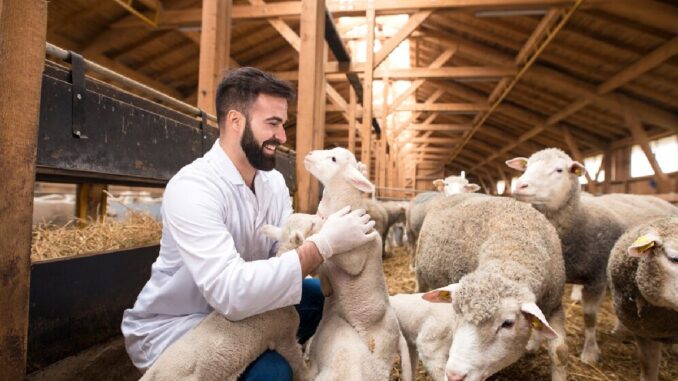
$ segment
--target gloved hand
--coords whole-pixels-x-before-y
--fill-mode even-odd
[[[307,238],[308,241],[314,242],[324,260],[329,259],[332,255],[348,251],[364,244],[374,239],[378,236],[378,232],[374,231],[370,232],[376,223],[369,216],[364,209],[357,209],[351,212],[349,205],[329,216],[322,227],[319,232]]]

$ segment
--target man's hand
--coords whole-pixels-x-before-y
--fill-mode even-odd
[[[378,236],[378,232],[374,231],[370,232],[376,223],[371,219],[364,209],[357,209],[352,212],[348,206],[329,216],[319,232],[307,238],[307,241],[312,241],[317,247],[320,254],[324,260],[329,259],[332,255],[351,250],[364,244],[374,239]]]

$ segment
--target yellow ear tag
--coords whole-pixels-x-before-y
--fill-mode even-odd
[[[578,167],[577,167],[574,172],[577,176],[581,176],[582,172],[582,169]]]
[[[439,299],[445,301],[451,301],[451,293],[448,291],[439,291],[438,296]]]
[[[521,165],[525,168],[527,167],[528,161],[526,160],[521,160]]]
[[[639,237],[633,242],[632,247],[637,248],[638,252],[642,253],[653,247],[655,244],[655,242],[645,235]]]
[[[533,328],[538,329],[538,330],[543,328],[543,324],[542,323],[539,319],[535,318],[534,317],[531,321],[531,324]]]

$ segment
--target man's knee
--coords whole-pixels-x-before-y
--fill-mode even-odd
[[[239,378],[239,381],[267,381],[271,380],[292,381],[292,370],[288,362],[281,355],[274,351],[269,350],[265,352],[252,363]]]

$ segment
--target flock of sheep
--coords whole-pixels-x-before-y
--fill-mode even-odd
[[[678,342],[678,208],[652,196],[615,195],[595,196],[581,193],[578,178],[585,168],[558,149],[546,149],[531,156],[507,161],[507,165],[522,172],[512,198],[476,194],[477,187],[463,178],[451,177],[437,183],[442,191],[420,194],[407,207],[367,199],[361,194],[375,190],[351,152],[341,148],[310,153],[305,162],[307,169],[326,187],[319,209],[323,216],[345,207],[367,209],[376,222],[375,228],[385,237],[389,226],[401,220],[406,208],[407,234],[417,247],[411,263],[416,273],[418,294],[388,295],[382,264],[383,240],[378,239],[356,249],[330,258],[316,270],[326,299],[321,324],[304,352],[294,336],[299,321],[293,306],[232,322],[214,313],[165,352],[144,376],[144,380],[196,379],[207,380],[234,380],[265,349],[276,350],[290,362],[296,380],[387,380],[396,360],[400,356],[403,380],[413,380],[418,359],[434,380],[463,381],[483,380],[518,360],[527,351],[537,351],[545,340],[552,366],[552,380],[566,380],[568,348],[565,342],[565,315],[561,303],[565,282],[580,285],[585,325],[585,340],[580,359],[593,364],[601,357],[596,340],[596,314],[605,290],[609,285],[619,321],[616,331],[637,341],[641,366],[641,380],[657,380],[661,344]],[[280,252],[294,248],[323,224],[318,215],[293,214],[283,228],[267,226],[261,232],[281,241]]]

